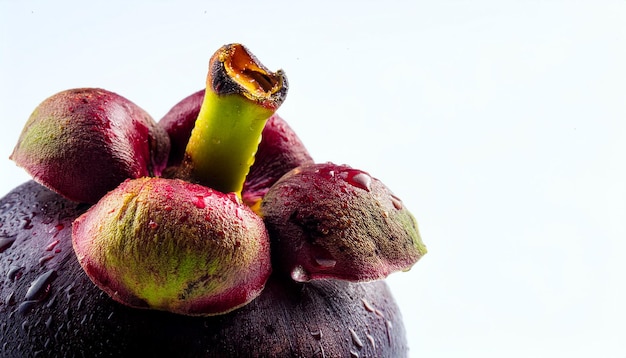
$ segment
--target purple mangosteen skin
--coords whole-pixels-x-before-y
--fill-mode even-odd
[[[306,283],[298,283],[272,275],[263,293],[249,304],[228,314],[204,318],[183,316],[165,312],[135,309],[117,303],[92,283],[79,264],[72,249],[71,226],[74,219],[87,210],[89,206],[69,201],[32,180],[15,189],[0,200],[0,357],[62,356],[67,357],[117,357],[136,356],[171,357],[405,357],[408,352],[404,328],[399,310],[385,282],[353,283],[335,280],[322,280]]]

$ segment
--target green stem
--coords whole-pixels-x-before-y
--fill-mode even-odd
[[[244,46],[237,44],[223,46],[210,60],[205,97],[189,141],[180,171],[191,180],[223,192],[234,192],[240,195],[246,177],[253,162],[263,128],[268,119],[284,101],[288,86],[284,73],[280,70],[275,73],[268,71]]]

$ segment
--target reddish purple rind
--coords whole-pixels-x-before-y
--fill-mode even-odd
[[[245,305],[260,294],[271,272],[269,238],[261,219],[232,194],[226,194],[198,185],[174,179],[142,178],[124,182],[73,222],[73,245],[79,262],[92,281],[115,300],[131,307],[163,310],[186,315],[207,315],[222,314]]]
[[[242,196],[244,201],[248,206],[252,206],[260,200],[274,183],[283,175],[292,169],[305,164],[312,164],[313,160],[300,139],[286,121],[275,113],[268,120],[262,132],[262,138],[255,156],[255,160],[245,181]],[[173,107],[168,112],[158,123],[170,135],[171,147],[168,166],[179,166],[183,159],[185,150],[203,101],[205,90],[200,90],[183,99]]]
[[[193,317],[152,310],[141,310],[118,304],[93,284],[76,260],[71,241],[71,222],[87,208],[70,201],[30,180],[0,199],[0,237],[13,237],[16,241],[0,255],[0,357],[34,357],[51,355],[65,357],[320,357],[349,357],[357,353],[361,357],[408,357],[408,348],[401,313],[385,281],[354,283],[336,280],[320,280],[304,284],[298,284],[272,275],[260,296],[244,307],[224,315],[205,317]],[[45,286],[37,301],[27,301],[26,296],[35,282],[52,269],[57,276]],[[51,259],[41,262],[42,255],[51,255]],[[51,251],[46,251],[51,243],[57,243]],[[411,342],[414,350],[420,342]]]
[[[297,281],[306,281],[324,278],[334,278],[352,281],[365,281],[381,279],[398,270],[409,270],[426,251],[420,237],[415,219],[398,198],[392,194],[386,186],[365,172],[345,166],[328,163],[303,166],[291,171],[271,187],[261,203],[261,212],[271,237],[274,268]]]
[[[149,114],[132,102],[113,92],[95,88],[82,88],[63,91],[52,96],[42,102],[35,110],[26,124],[11,157],[18,165],[22,167],[37,181],[71,200],[78,202],[95,203],[105,194],[126,179],[160,174],[166,165],[169,151],[169,139],[166,132],[156,124]]]

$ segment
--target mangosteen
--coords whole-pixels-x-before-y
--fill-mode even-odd
[[[247,305],[225,314],[205,317],[190,316],[155,310],[134,308],[116,301],[92,282],[81,266],[72,247],[72,223],[90,207],[69,200],[31,180],[0,199],[0,240],[3,244],[0,256],[0,357],[11,357],[240,357],[404,357],[408,351],[401,314],[385,281],[355,283],[339,280],[322,280],[300,283],[274,275],[270,276],[261,294]]]
[[[205,92],[196,114],[198,94],[189,103],[176,105],[161,125],[149,124],[148,136],[136,137],[138,127],[124,124],[127,119],[115,116],[97,124],[96,137],[80,132],[93,130],[92,125],[78,126],[68,133],[80,139],[69,152],[58,144],[57,112],[36,122],[44,129],[31,131],[27,128],[14,153],[36,156],[32,148],[42,147],[35,178],[46,186],[30,180],[0,200],[0,334],[2,356],[118,357],[122,356],[205,357],[404,357],[408,351],[400,312],[382,278],[396,270],[408,270],[425,252],[415,220],[396,196],[368,173],[345,166],[315,164],[295,134],[275,113],[287,95],[287,79],[282,71],[270,72],[241,44],[230,44],[219,49],[210,60]],[[59,171],[59,158],[80,164],[90,153],[77,154],[82,143],[100,159],[106,159],[110,145],[88,146],[89,138],[104,142],[114,140],[121,130],[131,144],[147,139],[149,166],[144,155],[131,153],[127,168],[149,167],[147,174],[117,176],[115,185],[104,194],[86,181],[71,192],[43,177]],[[185,149],[163,170],[166,159],[160,154],[171,140],[174,150]],[[77,121],[90,124],[90,107],[80,110]],[[78,199],[85,191],[91,200]],[[102,102],[86,102],[98,107]],[[99,127],[117,128],[112,132]],[[186,122],[197,116],[192,125]]]

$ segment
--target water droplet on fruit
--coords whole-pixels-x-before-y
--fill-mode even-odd
[[[49,292],[51,283],[56,277],[56,270],[49,270],[35,279],[31,284],[25,296],[26,300],[42,300],[46,298]]]
[[[351,350],[350,351],[350,357],[353,358],[359,358],[359,353],[355,351]]]
[[[349,330],[352,340],[353,344],[359,348],[359,349],[363,347],[363,344],[361,340],[357,334],[354,330],[350,328]]]
[[[394,207],[398,210],[404,209],[403,208],[403,204],[401,200],[396,196],[395,195],[391,195],[391,200]]]
[[[23,223],[24,221],[22,228],[28,230],[33,228],[32,219],[33,218],[27,217],[23,218],[22,217]]]
[[[53,321],[53,317],[51,316],[49,316],[45,322],[45,325],[47,329],[50,329],[51,326]]]
[[[392,322],[388,320],[386,322],[386,330],[388,341],[391,346],[392,343],[391,330],[393,327]]]
[[[227,194],[228,198],[234,203],[238,205],[242,205],[242,203],[243,203],[241,199],[236,193],[232,192]]]
[[[16,266],[11,266],[7,274],[7,278],[11,281],[14,282],[19,279],[22,275],[24,267]]]
[[[376,345],[374,337],[369,334],[366,334],[366,337],[370,343],[374,351],[376,350]]]
[[[375,310],[375,309],[368,301],[363,298],[361,300],[366,311],[370,312],[374,312]]]
[[[368,174],[361,171],[354,170],[348,173],[347,182],[356,187],[363,189],[367,191],[371,191],[371,186],[372,178]]]
[[[335,266],[337,262],[337,261],[331,258],[327,258],[317,257],[319,258],[315,258],[315,263],[321,268],[331,268]]]
[[[45,251],[52,251],[55,247],[55,246],[59,244],[60,241],[59,240],[55,240],[46,246]]]
[[[3,253],[6,249],[10,248],[15,241],[16,239],[16,237],[3,237],[1,238],[0,239],[0,253]]]
[[[15,304],[15,291],[11,291],[7,296],[5,299],[5,304],[7,305],[11,305]]]
[[[46,305],[47,308],[52,308],[56,302],[56,296],[52,296]]]
[[[39,265],[42,265],[53,258],[55,256],[53,255],[48,255],[41,257],[38,261]]]
[[[325,179],[330,179],[334,177],[335,175],[335,171],[331,169],[323,167],[322,168],[316,169],[315,172],[316,173]]]
[[[32,310],[36,305],[39,301],[33,300],[29,300],[22,302],[18,307],[18,311],[21,315],[25,315],[32,311]]]
[[[158,223],[155,222],[151,220],[150,221],[148,224],[149,228],[151,229],[155,229],[159,226]]]
[[[320,339],[324,336],[323,335],[321,330],[317,330],[319,331],[310,332],[313,337],[317,340],[322,340]]]
[[[292,279],[297,282],[306,282],[310,281],[310,277],[308,273],[302,266],[297,266],[292,270],[291,275]]]
[[[204,209],[206,206],[206,204],[204,200],[204,196],[196,196],[193,200],[193,204],[199,209]]]

